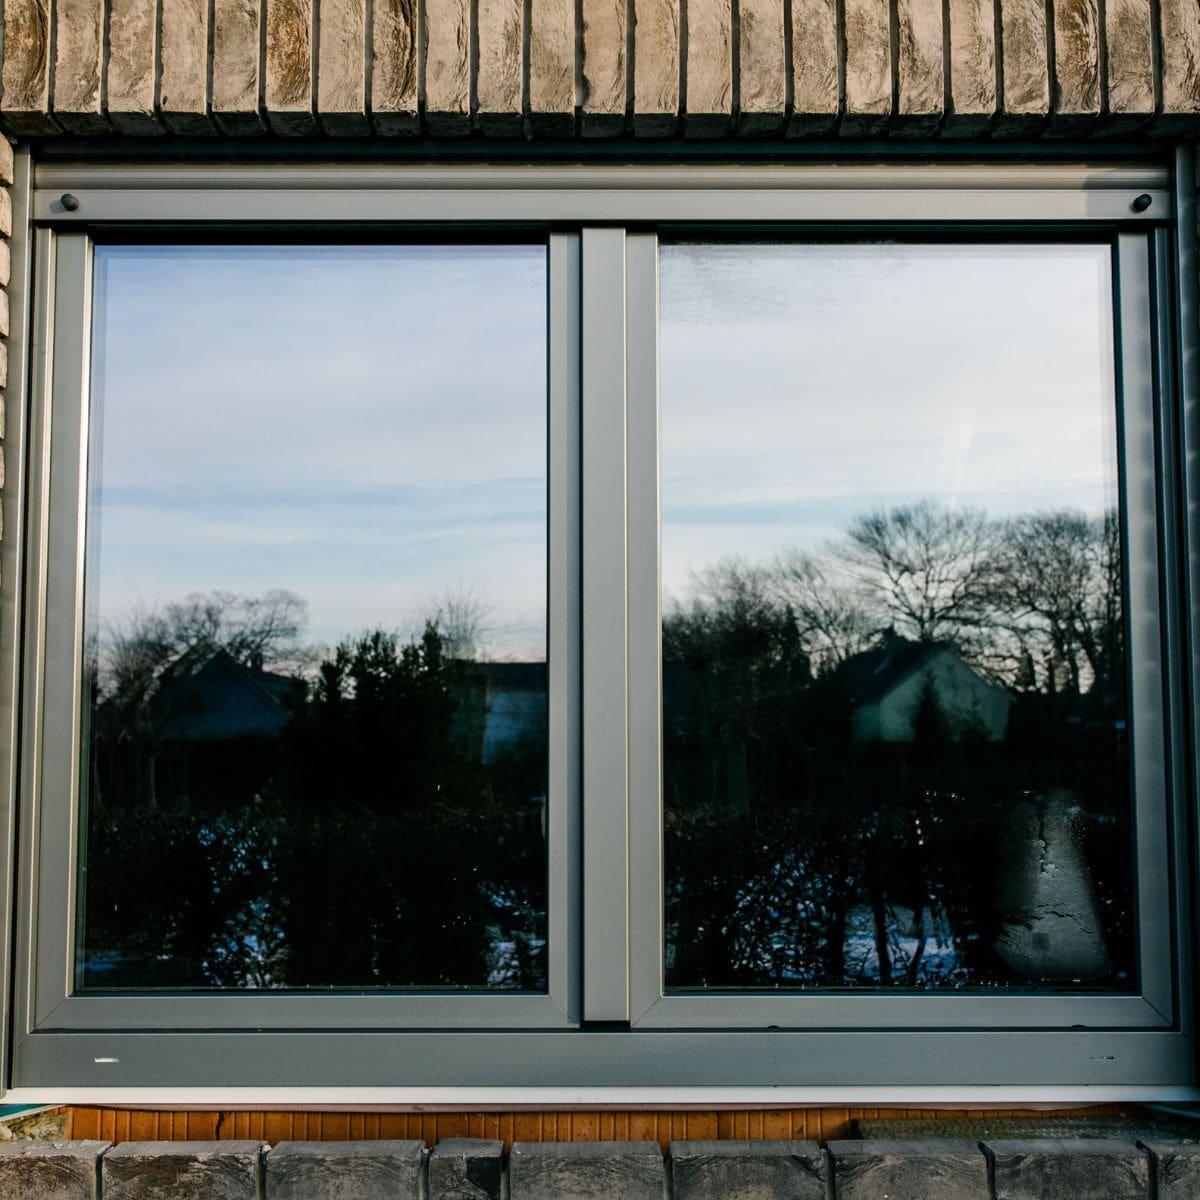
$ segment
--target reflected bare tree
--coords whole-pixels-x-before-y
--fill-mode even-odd
[[[1017,981],[997,949],[1024,917],[1000,911],[1014,875],[1003,850],[1015,806],[1043,796],[1068,797],[1117,976],[1132,963],[1128,769],[1124,724],[1120,535],[1115,513],[1094,516],[1063,510],[996,519],[925,500],[854,517],[842,538],[821,552],[790,550],[765,563],[729,559],[693,576],[689,599],[668,609],[663,628],[664,734],[669,984],[674,987],[951,986]]]
[[[828,557],[798,550],[791,550],[780,555],[770,569],[770,587],[794,616],[798,634],[816,674],[827,673],[865,649],[877,634],[879,622],[872,614],[862,588],[838,573],[837,564]]]
[[[914,503],[860,514],[850,521],[844,539],[833,552],[880,613],[886,613],[897,631],[920,642],[941,641],[966,647],[978,639],[980,628],[986,624],[990,598],[989,573],[996,542],[996,526],[983,511],[971,508],[951,508],[928,499]]]
[[[1090,690],[1109,697],[1118,685],[1116,673],[1121,657],[1121,570],[1119,526],[1114,512],[1092,517],[1068,509],[1022,515],[1000,522],[990,574],[990,598],[997,633],[1008,633],[1009,639],[998,637],[993,652],[1001,663],[1007,657],[1006,674],[1019,689],[1079,697]]]

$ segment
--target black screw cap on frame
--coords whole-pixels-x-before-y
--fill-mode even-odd
[[[64,210],[72,213],[80,208],[80,200],[74,195],[70,193],[64,193],[60,198],[60,202]]]
[[[1153,202],[1152,196],[1147,193],[1139,194],[1132,202],[1131,207],[1135,213],[1141,213],[1147,211],[1151,206]]]

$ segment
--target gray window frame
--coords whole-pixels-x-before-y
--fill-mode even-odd
[[[1180,422],[1177,395],[1194,399],[1192,337],[1176,333],[1192,303],[1178,231],[1192,198],[1162,167],[985,165],[688,167],[134,166],[30,161],[19,155],[14,262],[31,301],[14,314],[16,391],[8,438],[21,460],[15,479],[29,503],[5,495],[5,579],[24,573],[20,596],[8,586],[0,674],[20,805],[13,913],[11,1084],[16,1087],[550,1087],[570,1081],[597,1087],[1063,1086],[1077,1088],[1192,1089],[1191,926],[1187,913],[1189,769],[1186,663],[1196,611],[1200,518],[1183,527],[1197,484],[1180,470],[1196,429]],[[544,232],[550,243],[551,977],[550,996],[376,995],[73,996],[69,991],[77,771],[78,699],[91,238],[113,231],[223,230],[264,226],[300,231],[518,227]],[[1138,996],[664,996],[662,982],[657,443],[657,233],[682,226],[837,230],[851,238],[891,230],[942,238],[997,230],[1017,239],[1086,233],[1113,246],[1134,722],[1142,994]]]

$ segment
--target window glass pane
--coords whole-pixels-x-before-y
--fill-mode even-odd
[[[84,822],[75,984],[81,988],[546,988],[547,261],[545,245],[100,246],[96,249],[86,591]]]
[[[1131,812],[1116,459],[1110,252],[1106,246],[688,243],[662,247],[662,544],[667,983],[672,990],[783,988],[999,988],[1126,991],[1134,987]]]

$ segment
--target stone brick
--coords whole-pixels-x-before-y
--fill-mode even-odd
[[[579,10],[581,14],[579,71],[580,85],[581,133],[585,136],[612,136],[624,129],[628,78],[626,54],[627,44],[627,5],[619,0],[582,0]]]
[[[1132,1142],[1113,1139],[1032,1139],[1016,1141],[990,1141],[984,1147],[993,1162],[996,1200],[1145,1200],[1149,1195],[1149,1159],[1147,1153]]]
[[[258,1200],[263,1144],[255,1141],[231,1140],[222,1141],[126,1142],[109,1151],[102,1160],[103,1200]]]
[[[710,137],[723,135],[729,130],[734,100],[733,82],[734,78],[733,7],[730,0],[688,0],[683,7],[683,24],[686,45],[685,76],[687,103],[684,131],[691,136]]]
[[[661,1153],[656,1142],[532,1142],[514,1144],[509,1163],[511,1200],[662,1200],[664,1171]]]
[[[885,1196],[892,1200],[988,1200],[987,1160],[976,1142],[954,1139],[884,1140],[834,1141],[829,1144],[832,1173],[838,1200],[880,1200]]]
[[[380,1200],[417,1200],[420,1192],[420,1180],[424,1143],[416,1140],[364,1140],[350,1141],[280,1142],[267,1154],[264,1165],[267,1200]]]
[[[23,1200],[95,1200],[99,1193],[100,1157],[111,1143],[102,1141],[44,1142],[36,1141],[0,1142],[0,1197],[19,1197]]]
[[[825,1160],[820,1148],[812,1141],[782,1141],[697,1140],[671,1143],[670,1152],[674,1200],[709,1200],[718,1196],[723,1200],[824,1200],[826,1195]]]
[[[428,1188],[429,1200],[497,1200],[500,1195],[503,1161],[503,1142],[494,1140],[461,1138],[446,1138],[437,1144],[429,1161]]]
[[[1200,1195],[1200,1142],[1172,1142],[1155,1140],[1142,1143],[1154,1159],[1157,1181],[1156,1200],[1189,1200]]]

